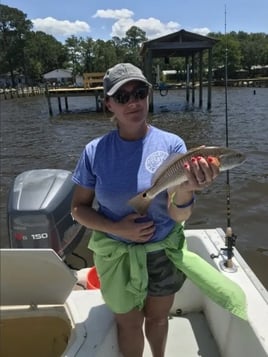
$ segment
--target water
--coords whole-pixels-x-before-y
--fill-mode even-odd
[[[42,96],[1,101],[1,188],[0,194],[1,226],[1,247],[9,247],[6,220],[6,205],[9,188],[15,176],[26,170],[44,168],[55,168],[73,170],[84,146],[89,140],[108,131],[112,128],[109,118],[109,114],[95,113],[95,98],[70,98],[69,103],[71,112],[49,118],[47,100]],[[243,151],[247,156],[247,161],[241,166],[230,171],[231,199],[231,222],[233,230],[237,237],[237,248],[265,286],[268,287],[267,265],[268,261],[268,238],[267,234],[268,200],[268,94],[268,88],[257,88],[254,96],[252,88],[229,88],[228,96],[229,146]],[[149,122],[156,126],[179,134],[184,138],[189,148],[203,144],[210,145],[225,145],[225,102],[224,88],[213,88],[212,103],[212,111],[208,111],[185,106],[185,90],[171,91],[164,98],[157,93],[154,98],[155,104],[155,113],[149,116]],[[194,212],[187,224],[187,228],[209,228],[222,227],[224,231],[227,223],[226,214],[226,176],[223,172],[211,187],[197,195],[197,204]],[[53,101],[53,113],[58,114],[57,102]]]

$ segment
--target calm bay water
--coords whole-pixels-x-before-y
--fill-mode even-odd
[[[6,206],[9,188],[14,178],[20,173],[26,170],[45,168],[53,168],[73,170],[84,146],[89,140],[106,132],[112,128],[109,118],[109,114],[95,113],[95,98],[70,98],[69,105],[71,112],[58,115],[57,103],[53,102],[54,117],[49,118],[47,100],[43,96],[37,97],[1,100],[1,187],[0,196],[1,228],[0,243],[1,247],[9,247],[6,219]],[[267,273],[268,261],[268,131],[268,88],[257,88],[254,96],[252,88],[229,88],[228,96],[229,146],[243,151],[247,156],[247,161],[241,166],[230,171],[231,199],[231,224],[234,232],[237,236],[237,248],[262,282],[268,289],[268,277]],[[181,135],[185,140],[189,148],[203,144],[210,145],[225,145],[225,97],[223,88],[213,88],[212,99],[212,111],[185,106],[185,94],[183,90],[170,91],[167,96],[161,96],[156,92],[154,97],[156,113],[149,115],[149,122],[156,126]],[[187,224],[188,228],[226,228],[226,176],[222,173],[210,188],[197,195],[197,204],[194,213]]]

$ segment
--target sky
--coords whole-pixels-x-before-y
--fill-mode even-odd
[[[249,33],[263,32],[268,34],[268,0],[183,0],[137,0],[133,1],[125,0],[54,0],[0,0],[2,5],[16,8],[26,14],[28,19],[32,21],[34,31],[42,31],[53,36],[58,40],[64,43],[67,38],[73,35],[77,37],[108,40],[115,36],[122,38],[131,26],[136,26],[145,31],[148,39],[155,38],[184,29],[188,31],[206,35],[210,32],[218,32],[243,31]]]

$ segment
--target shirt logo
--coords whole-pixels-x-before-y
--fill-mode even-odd
[[[155,173],[155,172],[157,169],[163,162],[168,156],[168,153],[163,151],[156,151],[152,153],[146,158],[145,164],[145,168],[151,173]]]

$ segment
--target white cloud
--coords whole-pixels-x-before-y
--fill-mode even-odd
[[[129,18],[124,18],[117,21],[112,25],[112,29],[111,36],[119,37],[120,38],[125,37],[126,33],[126,31],[128,31],[130,27],[134,26],[135,24],[134,20]]]
[[[128,9],[124,9],[116,10],[109,9],[105,10],[99,10],[92,16],[95,18],[100,18],[111,19],[116,20],[112,26],[111,36],[115,36],[120,38],[124,37],[127,32],[131,26],[136,26],[140,28],[147,33],[145,34],[149,39],[162,36],[179,30],[180,28],[180,24],[171,21],[167,23],[164,23],[157,19],[152,17],[145,19],[133,20],[134,13]]]
[[[179,30],[181,26],[180,25],[180,24],[176,22],[172,22],[164,23],[159,20],[160,19],[153,18],[149,18],[147,19],[140,19],[135,22],[135,26],[139,27],[140,28],[144,31],[146,32],[146,36],[150,39],[160,37]]]
[[[211,32],[209,28],[206,27],[202,28],[193,28],[188,31],[192,32],[205,36],[210,32]]]
[[[72,22],[68,20],[58,20],[52,17],[47,17],[42,19],[40,18],[30,20],[33,22],[35,31],[42,31],[55,37],[62,36],[68,36],[75,35],[79,33],[91,32],[90,31],[90,27],[86,22],[77,20],[73,22]]]
[[[125,36],[126,32],[133,26],[136,26],[140,28],[145,32],[148,39],[151,39],[159,37],[178,31],[182,28],[178,22],[170,21],[166,23],[162,22],[158,19],[152,17],[135,20],[134,17],[134,12],[124,8],[115,10],[109,9],[104,10],[102,9],[98,10],[93,16],[93,18],[97,18],[103,21],[103,25],[99,25],[99,29],[107,28],[105,20],[109,19],[113,20],[112,28],[110,35],[121,38]],[[73,35],[89,33],[91,30],[90,25],[86,22],[77,20],[72,22],[68,20],[58,20],[52,17],[48,17],[44,18],[38,18],[30,20],[33,22],[35,31],[42,31],[55,37],[67,37]],[[202,28],[197,28],[189,29],[189,31],[203,35],[207,35],[210,31],[207,27]]]
[[[93,16],[93,18],[102,18],[119,19],[126,18],[130,18],[135,14],[130,10],[126,9],[122,9],[118,10],[106,9],[108,10],[97,10],[97,11]]]

